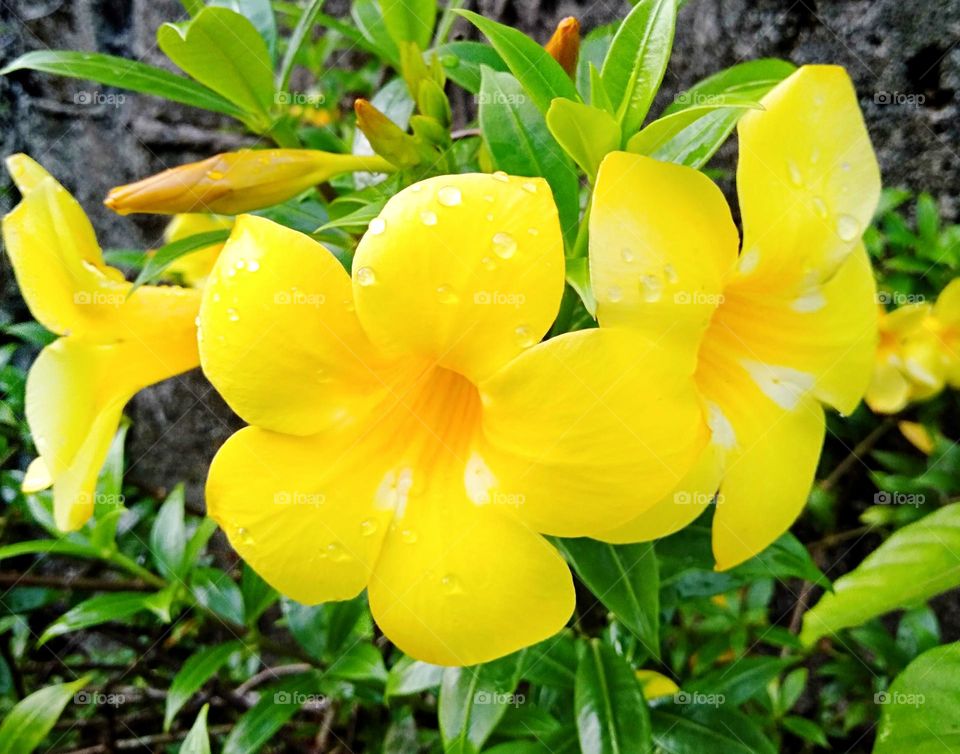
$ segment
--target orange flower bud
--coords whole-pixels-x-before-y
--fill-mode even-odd
[[[579,21],[574,17],[570,16],[561,20],[552,36],[545,46],[547,51],[563,68],[571,78],[575,77],[580,45],[580,28]]]

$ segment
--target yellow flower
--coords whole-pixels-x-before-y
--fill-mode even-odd
[[[330,153],[316,150],[272,149],[268,150],[244,150],[219,154],[202,161],[191,163],[167,170],[134,183],[111,189],[104,204],[120,214],[141,213],[168,214],[202,212],[235,214],[278,204],[340,173],[356,171],[390,172],[395,168],[380,157]]]
[[[860,238],[876,207],[880,185],[879,171],[850,80],[841,68],[810,65],[800,69],[764,97],[765,110],[748,113],[739,124],[740,156],[737,179],[745,239],[738,255],[738,235],[722,193],[709,179],[695,170],[627,153],[611,153],[600,167],[590,221],[590,263],[599,321],[604,328],[630,328],[669,343],[690,361],[713,440],[692,472],[652,510],[601,537],[613,543],[654,539],[681,528],[700,514],[719,488],[713,532],[713,547],[718,569],[730,568],[760,552],[790,526],[802,509],[814,478],[825,430],[823,403],[848,413],[855,408],[869,383],[876,339],[875,289],[871,268]]]
[[[79,203],[51,176],[28,156],[20,154],[7,158],[7,166],[22,195],[22,200],[3,220],[3,238],[22,294],[35,319],[61,337],[42,350],[29,372],[26,387],[26,416],[40,457],[31,465],[25,480],[26,489],[35,491],[53,484],[55,521],[64,531],[79,528],[93,512],[96,480],[118,426],[124,404],[140,389],[198,365],[195,322],[199,306],[199,292],[182,288],[145,286],[134,291],[120,271],[105,264],[93,230]]]
[[[195,213],[176,214],[164,230],[164,241],[168,244],[197,234],[233,228],[234,217],[218,215]],[[168,266],[167,273],[178,275],[184,282],[192,287],[199,288],[204,285],[216,260],[223,248],[223,244],[217,244],[182,256]]]
[[[565,624],[575,603],[568,566],[542,535],[591,536],[631,519],[666,493],[696,460],[708,437],[689,370],[670,349],[629,330],[586,330],[540,342],[556,316],[564,285],[563,242],[548,184],[539,179],[472,174],[431,178],[393,196],[362,238],[349,276],[330,253],[308,237],[259,217],[241,216],[203,292],[200,356],[205,373],[235,411],[251,425],[229,439],[212,463],[207,484],[207,508],[241,556],[276,589],[303,604],[351,598],[367,587],[373,615],[385,634],[408,654],[431,663],[465,665],[486,661],[550,636]]]
[[[931,397],[943,390],[944,378],[937,340],[932,330],[924,324],[931,319],[932,307],[925,303],[912,303],[887,313],[881,306],[878,315],[878,329],[879,335],[872,378],[864,399],[875,413],[897,413],[913,401]]]

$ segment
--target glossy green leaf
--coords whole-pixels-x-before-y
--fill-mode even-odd
[[[146,258],[145,264],[135,279],[135,287],[155,282],[160,279],[171,264],[181,257],[193,252],[218,244],[224,243],[230,234],[230,230],[216,230],[192,235],[164,245]]]
[[[351,16],[357,27],[381,57],[395,65],[399,64],[400,55],[397,45],[387,30],[381,10],[379,0],[354,0],[351,6]]]
[[[224,619],[237,624],[243,624],[244,618],[244,608],[242,594],[238,586],[227,573],[216,568],[194,568],[191,574],[191,588],[194,595],[201,604]]]
[[[195,82],[167,71],[135,61],[103,54],[68,51],[45,50],[30,52],[18,58],[0,70],[0,76],[19,70],[33,70],[67,77],[93,81],[101,84],[164,98],[169,100],[238,118],[243,118],[243,110],[210,89]]]
[[[589,589],[641,642],[646,652],[653,657],[659,657],[659,575],[657,558],[652,543],[643,543],[624,545],[613,545],[586,538],[574,539],[555,539],[555,543]]]
[[[404,655],[390,669],[387,678],[385,696],[400,696],[416,694],[439,687],[444,673],[444,667],[423,662]]]
[[[956,682],[960,675],[960,643],[954,643],[929,650],[918,657],[895,679],[887,691],[875,695],[875,702],[882,705],[873,754],[938,754],[960,751],[960,685]]]
[[[638,681],[631,666],[609,646],[594,638],[583,646],[578,665],[575,690],[575,709],[580,746],[583,754],[647,754],[652,751],[651,727],[649,713]]]
[[[43,740],[53,728],[66,706],[88,682],[88,676],[73,682],[48,686],[33,693],[21,700],[6,715],[0,727],[0,754],[29,754],[39,747]]]
[[[788,667],[793,664],[793,660],[774,657],[754,656],[744,656],[729,664],[693,679],[684,684],[684,691],[721,699],[723,704],[737,706],[758,695],[765,692],[767,684],[777,677]]]
[[[46,628],[37,644],[42,645],[52,638],[96,625],[108,622],[123,622],[140,612],[153,609],[156,605],[155,595],[139,592],[117,592],[92,597],[79,603]]]
[[[735,710],[716,705],[687,703],[679,704],[670,703],[658,706],[650,713],[654,739],[659,751],[675,754],[758,754],[776,754],[777,750],[753,720]]]
[[[289,630],[306,652],[319,660],[333,660],[343,651],[353,646],[359,638],[369,637],[372,627],[365,593],[363,593],[354,599],[308,606],[284,599],[283,608]]]
[[[481,66],[485,66],[497,71],[504,72],[508,71],[507,66],[495,49],[488,44],[471,41],[455,41],[447,43],[436,48],[436,53],[446,75],[458,85],[473,94],[478,94],[481,86]]]
[[[179,754],[210,754],[211,751],[207,729],[207,717],[209,704],[204,704],[197,716],[197,717],[187,736],[184,740],[179,750]]]
[[[622,23],[610,46],[601,73],[605,88],[617,110],[617,117],[625,135],[634,133],[643,122],[662,81],[671,52],[677,11],[676,0],[641,0]]]
[[[298,21],[289,38],[278,76],[278,89],[286,91],[290,78],[298,53],[314,28],[315,23],[323,7],[325,0],[310,0],[307,6],[302,10]]]
[[[578,90],[584,98],[591,92],[591,68],[601,69],[613,39],[619,27],[619,23],[612,23],[592,28],[581,40],[578,60],[576,80]],[[593,104],[597,104],[594,100]]]
[[[241,580],[241,591],[244,605],[245,621],[247,625],[254,625],[264,611],[272,605],[279,597],[279,593],[259,576],[249,565],[244,564]]]
[[[255,118],[262,129],[269,124],[269,112],[273,104],[274,95],[272,66],[266,43],[252,23],[243,16],[227,8],[207,7],[185,25],[165,24],[158,29],[157,36],[159,47],[175,64],[190,76],[234,103]]]
[[[267,45],[271,60],[275,60],[277,52],[277,24],[270,0],[206,0],[208,6],[227,8],[243,16],[249,20]]]
[[[421,50],[426,48],[429,44],[436,20],[437,8],[437,0],[380,0],[380,7],[385,27],[393,40],[399,45],[404,42],[414,42]]]
[[[733,95],[748,100],[758,101],[777,84],[796,70],[795,66],[783,60],[770,58],[744,62],[733,66],[704,79],[675,97],[674,101],[664,112],[665,116],[688,108],[714,104],[718,98]]]
[[[528,648],[521,674],[523,678],[540,684],[557,688],[573,688],[575,682],[577,665],[577,647],[576,640],[569,629],[565,629],[555,635],[535,645]]]
[[[550,133],[541,114],[528,99],[518,82],[511,74],[497,72],[484,66],[480,98],[479,120],[482,134],[491,154],[496,168],[514,175],[544,177],[550,184],[558,209],[562,230],[569,246],[572,242],[578,225],[579,207],[579,178],[576,168]]]
[[[960,502],[942,508],[899,530],[883,543],[856,568],[836,581],[833,593],[826,594],[804,617],[801,639],[808,647],[821,637],[852,626],[857,626],[874,617],[899,608],[917,605],[936,595],[960,585]]]
[[[546,115],[546,122],[551,133],[559,144],[592,180],[595,178],[600,163],[606,154],[619,148],[621,139],[620,129],[615,119],[606,111],[593,106],[558,98],[553,101]]]
[[[487,38],[541,113],[546,113],[553,99],[561,97],[576,101],[580,98],[572,81],[557,61],[541,46],[520,31],[485,18],[471,11],[459,10],[459,14],[471,21]]]
[[[331,677],[351,681],[385,683],[387,679],[387,671],[382,656],[377,648],[372,644],[365,641],[354,641],[352,645],[338,652],[332,659],[327,669],[327,674]]]
[[[8,545],[0,548],[0,560],[28,554],[54,554],[85,558],[101,558],[101,553],[90,546],[73,542],[65,538],[57,540],[29,540]]]
[[[242,648],[242,642],[232,641],[221,645],[203,647],[188,658],[176,673],[170,686],[166,699],[163,730],[168,731],[176,715],[195,693],[226,664],[232,654]]]
[[[505,713],[508,704],[521,704],[521,697],[514,695],[519,680],[525,652],[522,651],[492,662],[465,668],[449,667],[444,670],[439,697],[439,725],[444,744],[444,754],[472,754],[479,751]]]
[[[150,552],[159,572],[168,579],[180,579],[184,574],[186,537],[184,515],[185,502],[184,497],[184,488],[183,483],[176,485],[160,508],[154,520],[149,537]]]

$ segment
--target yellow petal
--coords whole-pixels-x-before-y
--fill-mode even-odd
[[[644,669],[637,669],[636,676],[642,685],[644,698],[648,700],[672,696],[680,690],[678,685],[670,678],[656,671]]]
[[[206,494],[209,515],[223,528],[235,550],[271,585],[289,597],[306,604],[352,598],[365,587],[393,512],[385,499],[382,481],[388,466],[386,459],[370,451],[371,444],[378,448],[377,437],[336,431],[308,438],[294,437],[249,427],[233,435],[216,454],[208,476]]]
[[[389,394],[395,381],[395,368],[372,349],[353,311],[351,281],[345,270],[329,251],[305,235],[257,216],[240,216],[205,288],[200,317],[200,352],[204,372],[232,408],[247,422],[267,429],[299,435],[312,434],[332,426],[358,421]]]
[[[710,503],[718,489],[723,473],[721,454],[716,444],[710,444],[704,450],[700,458],[680,483],[652,507],[626,523],[595,538],[615,544],[650,541],[667,536],[683,528],[698,518]]]
[[[801,67],[762,99],[765,110],[747,112],[738,125],[740,151],[737,180],[744,232],[743,255],[740,265],[741,274],[755,277],[757,285],[778,287],[788,281],[819,283],[829,279],[855,248],[877,205],[880,188],[879,170],[852,83],[841,67],[815,65]]]
[[[713,529],[713,547],[718,570],[726,570],[759,553],[785,532],[801,512],[813,482],[825,431],[823,411],[816,399],[795,382],[796,376],[789,371],[756,363],[738,362],[728,350],[714,351],[708,346],[702,354],[697,378],[708,404],[713,440],[725,457],[725,470],[718,497]]]
[[[124,404],[141,388],[195,366],[197,362],[196,345],[191,328],[170,326],[163,339],[152,342],[137,339],[106,344],[97,344],[70,337],[61,338],[45,348],[29,370],[26,386],[26,414],[39,454],[53,481],[55,521],[62,530],[78,529],[92,513],[96,480],[117,429]]]
[[[368,589],[373,617],[389,639],[410,656],[435,664],[464,666],[489,661],[552,636],[564,626],[573,611],[575,599],[570,569],[552,546],[497,505],[477,506],[463,495],[462,477],[438,478],[408,504],[406,515],[388,535]]]
[[[933,312],[938,319],[944,324],[953,325],[960,323],[960,278],[955,278],[941,291],[933,308]]]
[[[877,343],[877,320],[873,272],[865,249],[861,247],[843,263],[835,276],[825,283],[812,286],[793,298],[784,298],[737,279],[727,287],[723,304],[718,311],[705,338],[715,341],[714,347],[737,351],[746,359],[791,369],[813,379],[812,391],[816,397],[847,414],[853,411],[869,385],[874,366]]]
[[[105,201],[106,205],[120,214],[139,213],[171,214],[201,212],[236,214],[278,204],[340,173],[355,171],[393,171],[391,165],[380,157],[330,153],[315,150],[272,149],[268,150],[243,150],[218,154],[205,160],[178,166],[134,183],[113,188]]]
[[[916,422],[904,421],[900,421],[897,425],[902,435],[916,448],[926,455],[930,455],[934,451],[936,444],[935,439],[924,425]]]
[[[564,283],[563,247],[557,213],[545,180],[494,175],[468,174],[433,178],[411,186],[390,199],[362,239],[353,261],[353,280],[358,316],[370,338],[385,349],[415,354],[478,381],[542,338],[556,316]]]
[[[49,488],[53,483],[53,479],[45,462],[41,457],[36,457],[29,465],[24,475],[21,488],[24,493],[35,493]]]
[[[903,409],[909,402],[911,394],[911,385],[897,362],[885,360],[875,366],[871,381],[865,396],[865,400],[871,410],[877,413],[896,413]]]
[[[698,171],[623,152],[613,152],[604,159],[598,175],[590,220],[590,266],[599,322],[605,327],[625,325],[640,329],[654,339],[664,337],[685,344],[693,355],[716,307],[722,299],[723,280],[736,260],[738,235],[725,200],[718,187]]]
[[[493,493],[508,501],[518,499],[517,514],[536,531],[559,536],[598,536],[632,519],[655,504],[685,477],[706,443],[706,426],[685,357],[626,329],[603,328],[562,335],[531,349],[479,386],[484,405],[483,430],[490,448],[488,461]]]
[[[225,216],[193,213],[176,214],[164,230],[164,242],[168,244],[197,234],[221,230],[228,230],[233,226],[234,218]],[[167,273],[180,276],[186,284],[196,287],[203,287],[224,245],[218,244],[181,256],[167,268]]]

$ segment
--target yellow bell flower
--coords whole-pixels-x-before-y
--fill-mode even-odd
[[[687,358],[687,369],[693,373],[713,437],[697,466],[655,508],[599,538],[613,542],[643,541],[665,536],[696,518],[719,490],[713,528],[713,548],[718,570],[733,567],[760,552],[787,529],[801,512],[812,484],[824,436],[824,403],[848,414],[856,407],[869,382],[876,340],[875,287],[869,260],[860,240],[879,198],[879,171],[850,80],[841,67],[806,66],[789,77],[762,99],[765,110],[749,112],[740,122],[737,182],[744,232],[742,248],[728,207],[718,187],[699,171],[633,154],[611,153],[599,170],[590,221],[590,267],[602,328],[629,328],[670,343]]]
[[[630,330],[585,330],[540,342],[556,316],[564,285],[563,243],[556,208],[545,181],[501,174],[441,176],[415,184],[390,199],[358,244],[351,277],[325,248],[307,236],[255,216],[240,216],[204,290],[200,319],[202,369],[234,410],[251,425],[229,439],[214,459],[207,482],[207,508],[241,556],[274,588],[303,604],[352,598],[367,587],[373,616],[389,639],[415,658],[442,665],[466,665],[491,660],[548,637],[565,625],[575,605],[568,566],[542,535],[592,536],[634,517],[665,494],[698,458],[708,436],[689,371],[673,350]]]
[[[34,491],[53,485],[55,522],[63,530],[79,529],[94,511],[96,482],[127,401],[144,387],[198,365],[195,323],[201,297],[197,291],[175,287],[144,286],[134,291],[120,271],[105,264],[91,224],[75,199],[37,163],[21,153],[8,158],[6,163],[23,199],[2,221],[3,238],[22,294],[35,319],[61,337],[42,350],[29,372],[26,385],[26,415],[39,455],[26,473],[25,488]]]
[[[234,221],[233,217],[212,214],[192,213],[176,214],[164,230],[164,243],[169,244],[198,234],[233,228]],[[177,275],[189,286],[199,288],[204,285],[216,260],[223,248],[224,244],[218,244],[181,256],[166,268],[168,273]]]
[[[395,169],[381,157],[330,153],[316,150],[270,149],[229,152],[167,170],[134,183],[112,188],[105,201],[106,206],[121,214],[140,213],[167,214],[205,212],[231,215],[278,204],[340,173],[358,171],[391,172]]]

